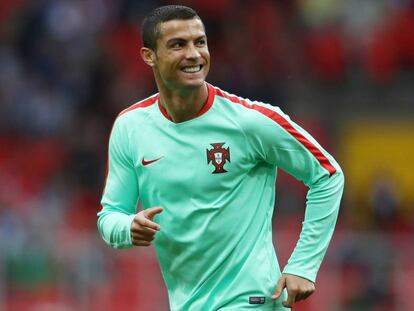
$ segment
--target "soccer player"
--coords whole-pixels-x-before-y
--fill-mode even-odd
[[[335,160],[307,133],[277,107],[232,95],[204,81],[211,65],[204,25],[195,11],[187,7],[174,5],[159,7],[146,17],[142,25],[143,45],[140,51],[142,58],[153,70],[158,93],[131,106],[120,113],[113,126],[109,143],[108,173],[102,200],[102,208],[98,215],[98,228],[105,242],[116,248],[154,245],[168,291],[170,306],[173,311],[248,310],[285,310],[314,292],[316,275],[333,233],[343,188],[343,174]],[[287,264],[281,273],[272,242],[272,215],[275,197],[276,168],[282,169],[305,183],[309,188],[303,225],[299,240]],[[144,210],[137,212],[137,203],[140,199]]]

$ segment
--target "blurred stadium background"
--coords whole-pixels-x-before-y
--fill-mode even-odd
[[[139,58],[140,36],[137,30],[144,13],[166,1],[58,0],[1,0],[0,9],[0,310],[14,311],[119,310],[162,311],[168,309],[166,293],[152,249],[110,250],[97,235],[96,217],[105,171],[107,140],[113,120],[120,110],[155,92],[152,73]],[[414,311],[414,0],[297,0],[273,1],[200,0],[176,2],[190,5],[199,11],[206,25],[213,66],[208,81],[226,90],[280,106],[315,136],[340,162],[345,172],[346,188],[336,233],[319,274],[316,292],[312,298],[297,305],[296,311]],[[280,173],[274,222],[274,240],[283,266],[298,237],[303,216],[305,188],[290,177]]]

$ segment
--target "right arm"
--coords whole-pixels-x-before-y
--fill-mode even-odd
[[[158,207],[152,207],[137,213],[136,212],[139,195],[138,177],[136,171],[129,147],[128,135],[119,119],[117,119],[114,124],[110,137],[108,151],[108,164],[106,181],[101,202],[102,209],[98,214],[98,229],[104,241],[108,244],[115,248],[129,248],[134,246],[149,246],[154,238],[156,233],[160,229],[159,225],[152,221],[153,217],[157,214],[162,212],[162,208]]]
[[[115,122],[112,129],[109,141],[108,154],[107,173],[106,180],[101,202],[102,209],[98,214],[98,219],[97,223],[99,232],[105,242],[115,248],[129,248],[133,246],[131,235],[131,226],[136,215],[137,204],[139,199],[138,180],[129,148],[128,135],[123,127],[122,120],[118,118]]]

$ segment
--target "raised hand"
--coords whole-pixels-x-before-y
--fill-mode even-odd
[[[137,246],[149,246],[154,239],[156,232],[160,230],[160,225],[153,221],[154,216],[162,212],[164,208],[158,207],[151,207],[140,212],[135,216],[131,225],[131,239],[133,244]]]

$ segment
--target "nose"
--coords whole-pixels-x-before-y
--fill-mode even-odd
[[[192,43],[190,44],[188,44],[186,51],[186,58],[189,59],[195,59],[199,57],[200,57],[201,54],[200,53],[196,46]]]

